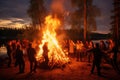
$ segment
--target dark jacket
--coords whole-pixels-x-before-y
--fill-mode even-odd
[[[36,52],[34,48],[28,48],[27,51],[27,53],[29,61],[35,61],[37,59],[35,58]]]
[[[23,55],[23,51],[19,49],[16,49],[16,53],[15,57],[17,62],[20,63],[18,62],[23,62],[24,60]]]

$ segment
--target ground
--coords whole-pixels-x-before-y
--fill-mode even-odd
[[[59,68],[51,69],[43,69],[38,67],[36,73],[29,73],[29,63],[27,59],[26,58],[25,65],[25,73],[21,74],[18,74],[18,67],[14,67],[14,63],[10,68],[7,67],[7,63],[5,61],[0,67],[0,80],[119,80],[120,78],[119,74],[117,73],[116,72],[111,65],[104,63],[102,63],[102,71],[101,69],[102,76],[98,76],[97,73],[96,69],[95,68],[94,74],[90,74],[91,64],[92,66],[91,62],[89,65],[89,63],[85,61],[86,62],[77,62],[75,58],[71,58],[71,63],[67,64],[63,69]]]

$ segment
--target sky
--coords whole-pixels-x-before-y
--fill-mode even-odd
[[[0,27],[16,27],[17,25],[17,28],[22,27],[20,26],[26,25],[30,23],[30,19],[27,14],[27,10],[29,6],[29,0],[0,0]],[[97,32],[104,33],[108,33],[110,29],[111,26],[110,25],[111,19],[110,21],[110,16],[112,16],[112,13],[111,12],[113,8],[112,1],[114,0],[93,0],[93,4],[100,8],[101,12],[101,16],[96,18],[97,26]],[[65,7],[69,8],[72,7],[68,4],[69,5]],[[50,3],[50,0],[46,0],[47,3]]]

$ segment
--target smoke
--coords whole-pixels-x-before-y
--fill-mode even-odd
[[[68,14],[68,12],[66,8],[66,4],[67,4],[69,0],[52,0],[51,4],[50,7],[51,5],[51,10],[54,17],[54,13],[57,17],[57,19],[58,17],[61,22],[61,26],[59,27],[57,33],[58,31],[57,35],[58,33],[57,38],[59,40],[66,38],[66,33],[63,31],[59,31],[59,29],[65,29],[66,25],[65,27],[66,20],[65,22],[66,19],[65,19]]]
[[[52,0],[51,7],[53,13],[57,13],[62,14],[65,12],[64,3],[65,5],[65,0]]]

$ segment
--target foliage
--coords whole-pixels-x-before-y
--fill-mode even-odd
[[[28,12],[28,14],[32,21],[32,25],[36,27],[37,26],[41,26],[43,24],[46,13],[46,8],[44,6],[44,0],[30,0],[30,4],[29,8],[27,12]]]
[[[70,14],[71,19],[70,23],[72,24],[72,28],[81,28],[83,24],[84,16],[84,0],[71,0],[71,2],[74,9],[75,7],[75,11]],[[95,18],[100,16],[101,14],[100,9],[96,6],[92,4],[93,2],[93,0],[87,0],[87,25],[88,31],[91,31],[96,30],[97,26],[96,27],[96,22]]]
[[[40,30],[38,28],[34,27],[30,27],[28,28],[22,32],[22,36],[21,34],[17,36],[20,37],[23,39],[28,39],[26,40],[32,41],[36,39],[39,40],[41,39],[41,35],[42,35]]]

